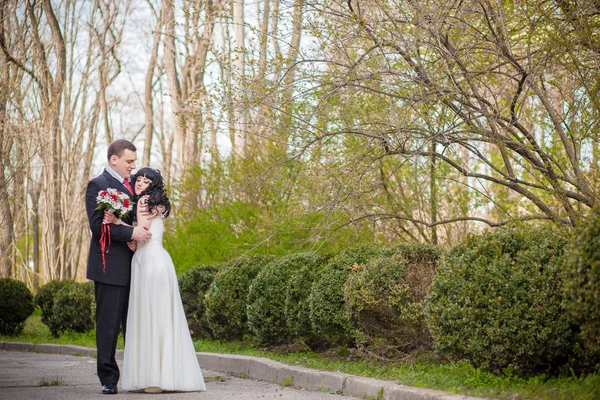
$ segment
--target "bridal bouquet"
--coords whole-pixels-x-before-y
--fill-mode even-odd
[[[128,195],[113,188],[100,190],[96,199],[98,205],[96,210],[102,210],[114,213],[117,218],[120,219],[126,216],[133,209],[133,204]],[[102,255],[103,270],[105,273],[106,265],[105,254],[109,251],[110,245],[110,228],[108,224],[102,224],[102,230],[100,240],[101,253]]]
[[[114,213],[116,217],[120,219],[126,216],[133,209],[133,204],[128,195],[113,188],[109,188],[99,191],[96,201],[98,205],[96,210],[102,210]]]

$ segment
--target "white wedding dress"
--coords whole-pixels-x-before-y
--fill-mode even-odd
[[[138,246],[132,261],[131,287],[125,341],[122,387],[126,390],[140,390],[155,386],[167,391],[205,391],[206,387],[191,338],[181,299],[175,270],[171,257],[161,244],[165,227],[161,218],[153,218],[149,229],[153,237],[146,243]]]

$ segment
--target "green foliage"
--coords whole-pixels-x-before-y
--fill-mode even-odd
[[[301,268],[294,270],[290,276],[285,294],[284,311],[287,329],[292,337],[301,339],[313,343],[318,341],[317,336],[313,334],[312,326],[310,322],[310,308],[309,297],[313,283],[317,278],[330,258],[329,254],[323,256],[312,253],[302,253],[297,255],[294,261],[299,263]]]
[[[217,273],[206,295],[206,317],[209,327],[216,338],[225,339],[241,339],[248,332],[246,311],[248,288],[261,269],[271,261],[273,257],[265,256],[252,256],[235,259],[229,262],[225,268]]]
[[[301,253],[274,259],[264,268],[253,281],[249,289],[247,301],[248,326],[260,344],[277,344],[290,339],[290,333],[287,328],[286,319],[286,296],[289,290],[289,284],[290,277],[302,268],[308,268],[315,269],[319,267],[320,257],[313,253]]]
[[[600,209],[595,209],[579,228],[576,233],[571,239],[566,252],[568,258],[563,271],[564,283],[564,302],[569,319],[581,326],[581,334],[588,349],[594,352],[600,353]]]
[[[165,236],[165,248],[169,251],[179,274],[196,265],[225,262],[248,253],[262,255],[287,255],[319,248],[321,252],[338,251],[350,245],[372,242],[374,235],[368,222],[354,224],[334,230],[330,229],[332,225],[342,225],[347,221],[345,213],[305,211],[301,205],[312,203],[311,199],[301,199],[292,195],[292,191],[318,191],[307,177],[301,177],[301,165],[291,162],[263,171],[265,167],[264,160],[249,158],[235,162],[228,162],[204,168],[194,167],[188,170],[176,189],[181,195],[177,216],[169,221],[170,234]]]
[[[48,282],[39,288],[35,297],[35,304],[41,309],[42,315],[42,322],[49,326],[53,318],[53,309],[55,297],[58,291],[68,286],[77,284],[72,280],[53,280]]]
[[[319,277],[313,284],[309,298],[310,310],[310,319],[314,332],[323,339],[332,341],[341,344],[348,344],[354,342],[354,331],[357,323],[347,311],[343,295],[343,288],[350,271],[358,265],[366,263],[373,258],[384,255],[388,255],[393,252],[389,249],[383,249],[371,246],[349,248],[336,255],[324,268]]]
[[[52,318],[49,322],[48,326],[52,335],[57,336],[64,331],[83,332],[88,332],[94,328],[94,299],[93,282],[90,281],[85,283],[77,283],[65,286],[57,292],[54,298],[54,303],[52,311]]]
[[[32,293],[23,282],[7,278],[0,278],[0,334],[7,335],[19,335],[23,329],[25,320],[33,313],[35,307]]]
[[[172,257],[178,272],[183,272],[192,266],[225,262],[233,257],[237,257],[249,250],[248,244],[257,243],[256,232],[257,209],[255,205],[235,202],[222,205],[211,206],[201,210],[196,210],[191,216],[187,216],[183,222],[177,224],[174,234],[165,236],[165,247]]]
[[[579,348],[578,337],[563,315],[561,305],[561,288],[560,271],[563,261],[564,238],[557,230],[522,228],[502,230],[496,233],[470,237],[466,243],[451,250],[438,268],[436,277],[426,301],[428,323],[437,348],[454,360],[467,359],[476,366],[498,372],[505,368],[513,368],[518,372],[555,371],[570,361]]]
[[[82,332],[86,332],[93,329],[95,317],[94,286],[93,281],[88,281],[84,283],[78,283],[72,280],[52,280],[39,288],[35,300],[36,304],[40,307],[42,315],[42,322],[47,325],[52,335],[57,338],[60,333],[67,331]]]
[[[440,250],[432,246],[416,245],[399,248],[396,254],[374,258],[364,264],[358,264],[354,266],[343,288],[344,300],[348,310],[353,319],[357,321],[356,339],[359,346],[366,354],[385,359],[400,359],[413,352],[431,347],[432,341],[426,325],[423,301],[433,280]]]
[[[188,323],[192,336],[196,338],[209,337],[213,337],[206,318],[206,306],[205,295],[213,281],[216,274],[224,266],[220,265],[201,265],[188,270],[179,277],[179,284],[182,301],[187,318]]]

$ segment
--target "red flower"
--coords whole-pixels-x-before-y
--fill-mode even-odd
[[[130,206],[130,201],[128,199],[124,199],[123,202],[123,206],[127,208]]]
[[[115,194],[113,194],[110,196],[113,201],[117,201],[117,195]]]
[[[108,193],[108,191],[106,190],[104,190],[100,192],[101,197],[102,196],[106,196]]]

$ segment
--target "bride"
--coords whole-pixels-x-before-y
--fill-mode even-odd
[[[152,234],[151,240],[144,244],[138,244],[132,262],[131,286],[125,343],[122,386],[124,390],[158,393],[165,391],[202,391],[206,389],[202,374],[191,338],[180,295],[174,266],[170,256],[161,244],[164,231],[162,217],[168,216],[170,209],[170,203],[164,188],[164,181],[159,171],[147,167],[139,170],[134,177],[134,190],[137,200],[137,225],[149,229]],[[105,213],[105,223],[121,223],[112,213]]]

